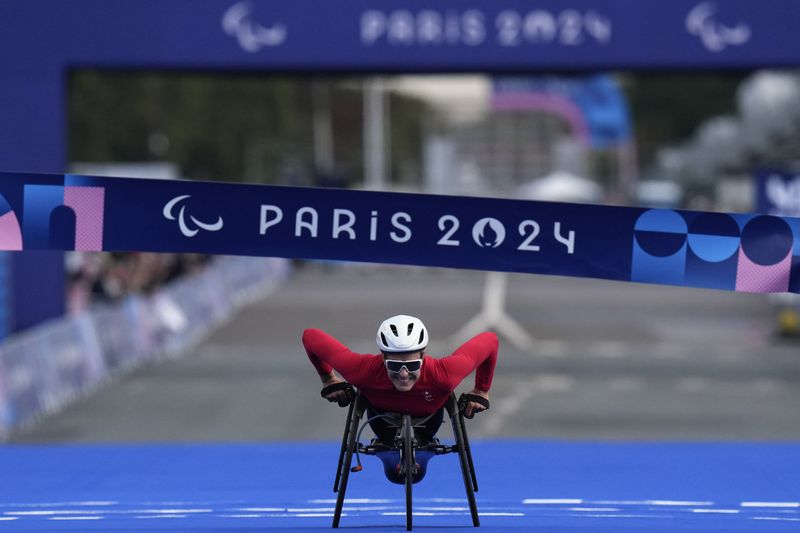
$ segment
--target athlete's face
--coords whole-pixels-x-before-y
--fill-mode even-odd
[[[397,390],[405,392],[411,390],[421,375],[421,365],[419,362],[423,357],[423,351],[404,353],[400,354],[396,353],[384,353],[384,361],[387,371],[390,380]],[[414,368],[418,367],[415,371],[410,371],[405,365],[401,366],[401,362],[409,362],[408,366]]]

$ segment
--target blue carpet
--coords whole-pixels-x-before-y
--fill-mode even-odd
[[[29,446],[0,446],[0,531],[151,531],[251,532],[268,530],[329,531],[335,495],[332,490],[339,443],[155,445]],[[531,530],[541,533],[555,532],[800,531],[800,444],[630,443],[597,443],[553,441],[475,441],[473,451],[480,488],[477,496],[483,531]],[[404,488],[386,481],[379,459],[364,457],[364,471],[351,475],[341,529],[405,530]],[[415,530],[433,531],[472,528],[456,456],[433,457],[426,478],[414,487]]]

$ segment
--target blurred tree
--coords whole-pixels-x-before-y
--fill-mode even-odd
[[[70,80],[68,109],[69,131],[68,157],[70,161],[95,162],[164,160],[176,163],[185,177],[236,181],[246,180],[291,185],[314,185],[312,78],[303,76],[240,74],[214,75],[209,74],[81,70],[73,73]],[[331,88],[334,155],[337,170],[348,184],[360,183],[362,172],[362,100],[360,84],[328,78]],[[422,105],[407,98],[392,97],[392,161],[396,172],[419,164]]]
[[[698,73],[638,73],[621,78],[631,106],[640,164],[646,168],[653,163],[659,149],[666,145],[676,144],[691,137],[699,125],[714,116],[735,114],[737,107],[737,88],[748,72],[702,72]]]

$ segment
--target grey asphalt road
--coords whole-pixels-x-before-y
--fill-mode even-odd
[[[765,296],[581,279],[508,274],[506,313],[533,340],[529,346],[503,339],[492,394],[492,410],[471,422],[472,438],[510,437],[621,440],[799,440],[800,432],[800,343],[774,339],[771,307]],[[284,288],[245,309],[189,353],[177,359],[139,369],[56,414],[11,436],[16,443],[339,440],[346,412],[319,398],[319,382],[299,343],[304,327],[322,327],[357,351],[374,352],[374,332],[382,318],[400,312],[422,316],[435,340],[428,349],[433,356],[449,353],[464,337],[458,331],[481,309],[486,273],[410,267],[313,265],[300,270]],[[469,377],[460,390],[471,388]]]

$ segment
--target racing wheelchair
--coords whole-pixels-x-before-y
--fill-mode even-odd
[[[361,471],[360,455],[376,455],[383,461],[387,477],[390,481],[405,485],[406,529],[412,531],[412,486],[424,477],[426,463],[432,456],[453,453],[458,454],[464,485],[472,519],[473,526],[478,527],[480,523],[474,493],[479,490],[465,425],[464,409],[469,401],[475,401],[489,408],[488,400],[469,394],[462,394],[458,401],[452,392],[443,408],[449,416],[455,441],[453,445],[443,445],[436,439],[428,443],[418,443],[413,428],[423,423],[431,417],[415,417],[400,413],[383,413],[373,418],[384,418],[389,425],[397,428],[396,437],[391,445],[375,441],[368,444],[360,443],[361,433],[371,419],[367,420],[359,427],[369,404],[365,397],[349,383],[338,383],[322,390],[323,397],[334,390],[345,390],[348,402],[338,404],[349,407],[346,424],[344,430],[333,491],[337,493],[337,497],[332,527],[338,529],[350,473]],[[352,459],[355,454],[357,465],[352,467]]]

